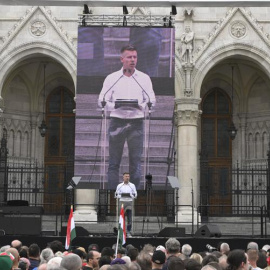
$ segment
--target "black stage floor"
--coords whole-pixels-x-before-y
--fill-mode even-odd
[[[192,246],[193,252],[207,251],[206,245],[209,244],[214,247],[217,247],[219,242],[225,242],[229,244],[231,249],[235,249],[238,248],[242,249],[246,249],[248,242],[253,241],[257,242],[261,249],[265,244],[270,244],[270,238],[265,238],[239,237],[223,237],[217,238],[213,237],[209,238],[203,237],[177,237],[181,244],[181,246],[185,244],[189,244]],[[10,235],[0,236],[0,246],[2,246],[10,244],[12,240],[17,239],[21,240],[23,244],[28,246],[33,243],[37,243],[43,250],[47,245],[49,243],[55,240],[60,240],[64,246],[65,242],[65,237],[61,236],[44,236]],[[103,236],[92,236],[77,237],[72,241],[72,246],[79,246],[84,247],[87,251],[88,245],[95,243],[99,245],[100,249],[106,246],[111,246],[116,243],[116,237],[111,235],[105,235]],[[146,244],[151,244],[155,246],[162,245],[164,246],[166,241],[167,241],[168,237],[137,237],[127,238],[127,244],[131,244],[136,247],[140,250]]]

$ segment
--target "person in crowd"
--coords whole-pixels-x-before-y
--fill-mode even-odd
[[[40,262],[40,247],[35,243],[34,243],[29,246],[29,249],[28,254],[29,252],[29,257],[30,265],[29,270],[31,270],[39,266]]]
[[[184,270],[185,268],[185,266],[183,260],[178,257],[171,257],[169,261],[168,262],[168,270]]]
[[[146,252],[141,251],[137,257],[136,262],[137,260],[137,262],[141,268],[143,270],[151,270],[152,268],[152,256],[148,253],[144,253]]]
[[[190,257],[190,259],[194,259],[195,260],[200,264],[202,264],[203,259],[201,255],[197,253],[192,253]]]
[[[251,265],[254,270],[257,269],[255,270],[259,269],[258,270],[262,268],[257,267],[257,260],[259,259],[258,250],[256,249],[248,249],[247,251],[248,261],[250,265]]]
[[[185,270],[201,270],[202,266],[201,263],[200,263],[194,259],[188,259],[185,264]]]
[[[220,248],[220,252],[223,254],[228,255],[230,251],[230,247],[228,243],[221,243]]]
[[[128,249],[127,250],[127,256],[129,256],[131,260],[131,262],[135,262],[137,257],[139,254],[139,252],[137,248],[133,247],[132,247]]]
[[[228,267],[227,269],[230,270],[248,270],[249,268],[248,259],[246,254],[243,250],[237,249],[236,250],[232,250],[229,254],[227,259]]]
[[[80,257],[76,254],[70,253],[68,254],[62,258],[62,260],[60,266],[66,269],[67,270],[80,270],[82,266],[82,262]]]
[[[11,243],[11,247],[16,248],[20,253],[20,249],[22,248],[22,242],[21,241],[16,239],[17,240],[13,240]]]
[[[42,250],[40,254],[40,264],[46,263],[55,256],[54,255],[54,254],[51,248],[46,248]]]
[[[163,266],[162,270],[167,270],[168,264],[171,258],[179,256],[181,254],[180,251],[180,242],[175,238],[169,238],[166,242],[165,244],[167,256],[167,260]]]
[[[88,252],[88,253],[86,257],[86,264],[83,268],[83,270],[87,270],[98,269],[99,267],[99,261],[101,257],[101,254],[97,251],[92,251]]]
[[[164,252],[160,250],[156,250],[153,252],[152,259],[152,270],[157,270],[162,269],[162,267],[166,260],[166,256]]]
[[[55,240],[51,242],[48,245],[49,248],[51,248],[54,254],[60,251],[60,252],[64,252],[64,247],[62,242],[58,240]]]

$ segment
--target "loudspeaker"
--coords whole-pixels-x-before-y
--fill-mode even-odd
[[[40,235],[41,233],[41,218],[39,217],[0,217],[0,230],[4,231],[6,235]]]
[[[75,227],[76,233],[77,238],[79,236],[89,236],[90,233],[84,228],[80,226],[77,226]],[[66,236],[67,231],[67,227],[65,226],[64,225],[61,229],[61,236]]]
[[[171,227],[167,227],[163,228],[158,234],[158,237],[181,237],[185,236],[185,228]]]
[[[208,225],[202,225],[195,233],[195,237],[221,237],[221,232],[218,226],[216,225],[210,224],[206,224]]]

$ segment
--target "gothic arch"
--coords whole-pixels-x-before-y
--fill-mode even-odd
[[[236,44],[233,44],[217,48],[209,53],[206,52],[204,56],[197,62],[194,68],[195,74],[194,72],[192,83],[193,81],[194,97],[200,97],[200,92],[203,81],[206,75],[215,65],[224,60],[230,57],[239,56],[243,56],[249,59],[254,62],[264,71],[266,75],[270,78],[270,60],[269,55],[264,51],[260,49],[247,44],[240,43]]]
[[[62,65],[68,72],[73,80],[74,85],[76,85],[76,56],[71,56],[65,51],[59,47],[47,42],[29,42],[31,43],[22,44],[16,47],[11,51],[7,54],[3,56],[2,64],[1,62],[0,67],[1,72],[0,77],[0,95],[2,92],[3,84],[11,70],[15,67],[17,63],[21,61],[30,57],[34,57],[35,55],[40,56],[46,56],[56,61]]]

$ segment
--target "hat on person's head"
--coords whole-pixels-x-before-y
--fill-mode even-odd
[[[90,244],[88,248],[88,251],[99,251],[99,247],[98,244]]]
[[[166,256],[164,252],[160,250],[155,250],[157,251],[154,251],[152,258],[152,262],[156,263],[157,264],[164,264],[166,260]]]
[[[110,264],[110,265],[121,264],[126,264],[126,263],[123,259],[119,258],[115,258],[117,259],[112,260]]]
[[[263,250],[266,252],[268,252],[269,248],[270,250],[270,245],[265,245],[262,247],[262,251]]]
[[[160,250],[161,251],[166,252],[166,248],[164,246],[160,245],[156,247],[156,251]]]
[[[0,256],[0,269],[3,270],[10,270],[13,264],[13,263],[12,259],[10,255],[6,253],[1,253]]]

